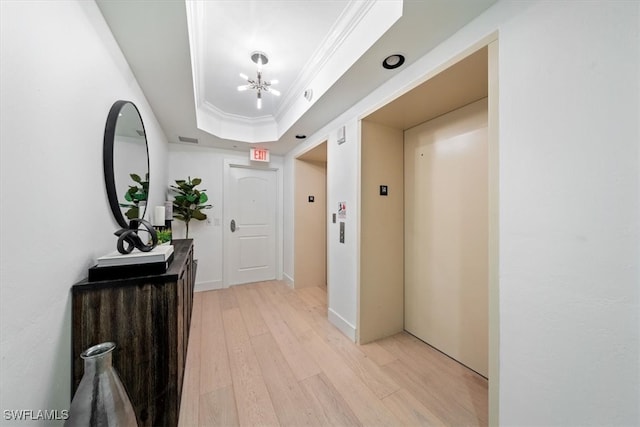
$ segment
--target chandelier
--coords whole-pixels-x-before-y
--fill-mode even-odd
[[[272,88],[271,85],[278,84],[277,80],[268,81],[263,79],[262,74],[262,66],[268,64],[268,58],[265,53],[256,51],[251,54],[251,59],[257,66],[257,75],[256,79],[250,79],[245,73],[240,73],[241,78],[247,81],[247,84],[238,86],[237,91],[255,90],[257,93],[257,108],[261,110],[262,104],[262,92],[267,92],[279,97],[281,93],[277,90]]]

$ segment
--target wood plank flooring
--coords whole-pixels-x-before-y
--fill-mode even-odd
[[[196,293],[184,381],[179,426],[467,426],[488,425],[487,390],[487,380],[410,335],[403,333],[362,346],[353,343],[327,321],[326,291],[317,287],[291,290],[284,282],[273,281],[232,287],[224,290]]]

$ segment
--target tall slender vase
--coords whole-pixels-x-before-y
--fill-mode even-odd
[[[106,342],[91,347],[83,352],[81,356],[84,361],[84,373],[77,390],[73,398],[65,426],[107,426],[111,427],[120,426],[137,426],[137,419],[132,405],[124,387],[116,371],[112,365],[112,353],[116,346],[114,342]]]

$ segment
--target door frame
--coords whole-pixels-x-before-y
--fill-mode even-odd
[[[371,107],[358,116],[358,123],[375,111],[423,83],[479,49],[488,48],[487,58],[488,76],[488,170],[489,226],[488,257],[488,306],[489,316],[488,369],[489,373],[488,386],[488,403],[489,425],[499,425],[500,417],[499,399],[500,391],[500,327],[499,294],[500,290],[499,273],[499,174],[500,167],[499,149],[499,35],[498,31],[494,31],[466,47],[414,81],[401,91]],[[360,271],[358,266],[358,292],[360,292]],[[357,308],[359,313],[361,301],[358,297]],[[358,211],[361,211],[360,199],[358,201]],[[358,260],[361,256],[361,251],[358,247]]]
[[[227,201],[227,198],[230,193],[230,172],[232,168],[240,168],[267,171],[272,171],[276,173],[276,210],[275,233],[275,243],[276,257],[275,261],[276,277],[277,280],[282,280],[283,270],[283,207],[282,203],[283,199],[283,191],[282,168],[275,166],[259,166],[248,163],[250,161],[243,162],[236,159],[224,159],[223,187],[223,203],[222,216],[223,238],[223,246],[222,255],[223,259],[222,268],[222,288],[228,288],[230,285],[230,269],[231,255],[229,250],[230,246],[231,233],[229,228],[229,224],[231,219]]]
[[[323,223],[317,225],[324,227],[324,270],[325,288],[328,293],[329,267],[329,252],[328,254],[329,243],[328,238],[330,217],[328,199],[328,160],[325,155],[325,160],[316,160],[308,158],[309,153],[323,146],[326,153],[329,142],[325,139],[319,143],[305,150],[293,158],[293,195],[294,199],[300,196],[297,192],[298,186],[300,179],[298,175],[299,171],[299,162],[311,162],[324,163],[324,187],[322,191],[322,199],[324,199],[324,204],[322,207],[324,212]],[[298,280],[296,267],[299,260],[297,256],[304,247],[299,247],[296,243],[298,236],[296,224],[299,223],[301,214],[295,199],[293,205],[293,278],[289,278],[289,285],[295,288],[297,279]]]

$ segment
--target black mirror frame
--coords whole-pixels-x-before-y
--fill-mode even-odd
[[[122,228],[129,228],[130,224],[126,221],[119,204],[118,197],[116,189],[114,171],[114,147],[115,131],[120,111],[127,104],[131,104],[139,116],[143,131],[145,135],[145,146],[147,154],[147,171],[149,171],[149,156],[148,143],[143,121],[137,106],[132,102],[124,100],[118,100],[112,106],[109,112],[105,128],[103,146],[103,164],[105,183],[109,204],[114,218]],[[145,208],[145,212],[148,207],[148,202]]]

